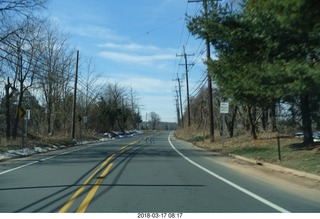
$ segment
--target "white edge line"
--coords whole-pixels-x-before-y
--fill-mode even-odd
[[[17,168],[10,169],[3,172],[0,172],[0,175],[4,175],[3,174],[17,170],[31,165],[40,162],[38,161],[33,161],[35,162],[28,163],[24,165],[16,167]]]
[[[53,158],[68,154],[76,151],[82,150],[86,148],[94,146],[95,145],[89,146],[85,147],[65,152],[52,156],[38,160],[39,161],[34,161],[21,166],[16,167],[2,172],[0,172],[0,176],[1,175],[17,170],[34,164],[48,160],[53,159]]]
[[[175,148],[170,139],[172,131],[168,136],[168,140],[172,148],[181,156],[189,162],[195,166],[206,172],[211,175],[220,180],[235,188],[244,193],[261,202],[278,211],[282,213],[289,213],[291,212],[287,210],[265,199],[251,192],[246,189],[241,187],[234,183],[214,173],[198,164],[193,161],[184,155],[178,150]]]

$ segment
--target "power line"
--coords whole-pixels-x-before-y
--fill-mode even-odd
[[[190,126],[190,108],[189,93],[189,89],[188,74],[193,68],[195,63],[197,63],[203,54],[202,50],[197,57],[192,60],[190,69],[188,69],[188,65],[187,56],[188,56],[185,51],[185,49],[189,43],[189,39],[190,39],[191,34],[189,31],[185,40],[183,40],[183,37],[185,33],[187,17],[189,6],[188,2],[186,5],[185,16],[186,16],[183,25],[179,41],[178,48],[178,52],[180,48],[183,41],[184,42],[183,51],[184,52],[180,55],[176,55],[181,57],[179,61],[175,60],[175,65],[174,74],[176,73],[177,74],[177,78],[176,80],[181,91],[181,81],[179,77],[179,66],[185,65],[185,72],[186,84],[187,94],[183,104],[181,99],[182,98],[180,93],[180,107],[182,120],[183,122],[183,114],[182,109],[183,111],[182,105],[185,105],[186,101],[187,102],[188,116],[188,126]],[[200,11],[201,7],[200,6],[195,9],[194,13],[190,13],[195,15]],[[201,48],[203,44],[203,41],[202,41],[196,51],[196,55]],[[184,64],[182,64],[183,62],[183,58],[184,60]]]
[[[191,118],[190,114],[191,114],[190,110],[190,106],[189,91],[188,73],[188,65],[192,65],[193,64],[188,64],[188,62],[187,57],[190,56],[194,56],[194,54],[187,54],[185,50],[185,47],[183,47],[183,54],[178,55],[177,53],[177,56],[183,56],[185,61],[185,67],[186,79],[187,95],[188,114],[188,125],[190,128],[191,122]]]
[[[189,8],[189,4],[187,2],[185,12],[185,18],[183,23],[182,28],[178,45],[178,48],[176,53],[178,53],[181,47],[182,42],[185,41],[184,43],[185,47],[187,47],[189,40],[191,34],[188,31],[188,35],[186,40],[183,40],[183,38],[186,28],[186,17],[188,13]],[[175,69],[173,73],[174,76],[172,77],[174,78],[176,73],[179,69],[180,64],[181,65],[183,57],[181,57],[178,66],[176,60],[174,65],[175,67]],[[193,14],[195,15],[199,12],[200,8],[201,7],[198,7]],[[176,70],[177,67],[177,71]]]
[[[207,80],[207,75],[205,74],[203,74],[204,78],[199,80],[198,81],[198,86],[197,83],[194,87],[194,89],[192,89],[193,91],[190,96],[197,96],[199,92],[198,91],[202,89],[204,87],[205,83]]]
[[[162,25],[152,29],[136,36],[129,38],[129,39],[122,42],[121,42],[122,44],[130,41],[134,39],[136,39],[144,36],[159,30],[170,25],[175,23],[183,19],[182,18],[182,17],[175,19]]]

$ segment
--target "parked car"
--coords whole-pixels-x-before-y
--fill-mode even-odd
[[[313,138],[314,142],[319,142],[320,140],[320,131],[316,131],[314,132],[313,133]]]
[[[124,136],[123,132],[121,131],[113,131],[112,133],[114,138],[123,138]]]
[[[143,131],[135,130],[135,132],[137,135],[141,135],[145,133],[141,132]]]
[[[317,131],[313,132],[313,138],[314,142],[320,142],[320,131]],[[303,132],[297,132],[296,134],[295,132],[295,137],[298,138],[303,138],[304,136]]]
[[[296,134],[295,132],[295,137],[298,138],[303,138],[304,135],[303,132],[297,132]]]

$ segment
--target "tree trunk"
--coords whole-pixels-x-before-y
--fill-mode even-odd
[[[47,135],[53,136],[53,124],[54,120],[52,115],[54,112],[55,99],[54,92],[55,94],[53,87],[52,89],[52,85],[49,85],[46,99],[47,101],[47,116],[46,114]]]
[[[17,135],[17,132],[20,118],[19,117],[19,110],[22,106],[23,92],[23,91],[21,88],[20,91],[18,103],[16,116],[14,122],[13,130],[12,135],[13,139],[16,139]]]
[[[9,77],[8,79],[8,84],[5,84],[5,98],[6,102],[5,103],[6,119],[6,137],[8,140],[11,136],[10,135],[11,130],[11,126],[10,109],[10,95],[9,91],[10,87]]]
[[[305,145],[313,143],[312,127],[311,120],[310,110],[309,95],[305,94],[307,95],[301,95],[300,98],[300,103],[302,118],[302,125],[304,137],[304,142],[303,142]]]
[[[234,111],[233,109],[232,117],[230,122],[227,122],[227,120],[225,121],[227,125],[227,127],[229,134],[229,135],[231,139],[234,135],[234,130],[236,115],[238,110],[238,106],[235,106]]]
[[[268,115],[268,109],[267,107],[263,107],[262,110],[262,116],[261,120],[263,132],[264,131],[266,132],[267,131]]]
[[[271,116],[270,114],[271,118],[271,126],[272,126],[271,128],[272,132],[276,132],[278,130],[277,123],[276,115],[277,117],[276,112],[276,104],[273,104],[271,107]]]
[[[12,136],[15,140],[17,136],[17,131],[19,123],[19,109],[20,109],[22,105],[23,91],[24,93],[23,88],[24,84],[23,83],[24,81],[22,76],[23,72],[22,56],[21,51],[21,45],[17,44],[17,55],[18,55],[16,72],[15,73],[20,85],[19,86],[19,92],[18,103],[15,120],[14,120]]]
[[[250,126],[249,111],[249,107],[242,107],[244,108],[244,112],[243,123],[246,131],[250,131]]]
[[[253,108],[250,106],[248,106],[248,116],[250,124],[251,134],[251,135],[253,139],[257,139],[257,137],[255,123],[251,110]]]

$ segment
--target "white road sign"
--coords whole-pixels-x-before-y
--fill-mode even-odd
[[[227,102],[221,102],[220,105],[220,113],[223,114],[228,114],[229,112],[229,103]]]

